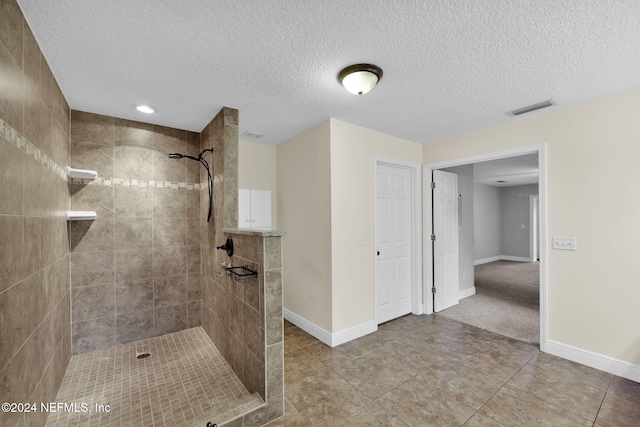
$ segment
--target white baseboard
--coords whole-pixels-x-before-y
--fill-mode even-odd
[[[500,256],[495,256],[474,261],[474,266],[492,262],[502,260],[510,261],[525,262],[531,262],[531,259],[527,257],[519,257],[503,255],[498,255]]]
[[[495,256],[491,257],[473,261],[474,262],[474,266],[477,265],[479,265],[487,263],[501,260],[503,258],[500,256]]]
[[[284,318],[313,336],[331,347],[335,347],[339,345],[371,333],[377,330],[377,325],[374,320],[334,333],[330,332],[286,308],[283,308]]]
[[[529,257],[525,257],[507,256],[503,255],[502,257],[501,255],[501,260],[511,261],[522,262],[531,262],[531,260]]]
[[[586,350],[575,347],[550,340],[547,340],[546,351],[547,353],[597,369],[640,383],[640,366]]]
[[[459,299],[463,299],[474,295],[476,294],[476,290],[475,286],[461,291],[459,291]]]

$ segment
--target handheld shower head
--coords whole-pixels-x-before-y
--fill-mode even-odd
[[[203,157],[204,153],[209,152],[213,153],[213,148],[203,149],[199,154],[198,157],[192,156],[179,153],[172,153],[168,154],[169,158],[174,159],[179,159],[186,158],[200,162],[205,168],[207,172],[208,177],[209,209],[208,213],[207,222],[210,222],[213,206],[213,181],[209,165],[207,161]]]

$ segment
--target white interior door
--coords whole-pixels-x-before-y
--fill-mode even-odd
[[[433,242],[434,294],[434,312],[441,311],[459,303],[458,240],[458,182],[456,174],[437,170],[433,170],[433,182],[436,186],[433,190],[433,234],[436,238]]]
[[[250,199],[251,191],[247,189],[239,189],[238,200],[238,205],[239,209],[238,216],[238,228],[251,228],[251,215],[250,208],[251,204]]]
[[[376,254],[376,319],[379,324],[410,313],[412,309],[411,292],[411,262],[412,256],[411,233],[411,196],[412,192],[411,171],[404,168],[378,164],[376,175]]]

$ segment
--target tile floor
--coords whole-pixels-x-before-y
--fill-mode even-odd
[[[162,336],[72,357],[55,402],[87,404],[91,412],[64,412],[50,413],[45,426],[203,426],[209,421],[221,423],[264,404],[258,393],[251,396],[201,327],[197,327]],[[96,412],[94,404],[110,405],[111,411]],[[137,360],[137,354],[149,351],[150,357]]]
[[[414,316],[410,315],[380,326],[377,332],[332,349],[290,323],[285,321],[285,415],[266,425],[270,427],[283,426],[515,426],[640,426],[640,384],[540,352],[537,347],[438,316]]]

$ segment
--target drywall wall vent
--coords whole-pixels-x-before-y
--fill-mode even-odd
[[[552,106],[557,104],[551,99],[524,107],[514,110],[505,113],[510,116],[516,116],[524,114]]]
[[[266,136],[266,134],[258,132],[251,131],[247,131],[242,134],[242,136],[243,136],[254,139],[259,139],[265,136]]]

